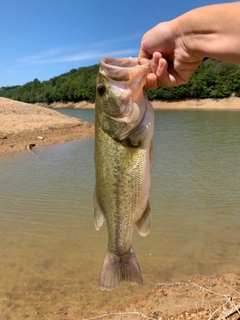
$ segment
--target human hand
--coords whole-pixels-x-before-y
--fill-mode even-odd
[[[188,47],[187,38],[183,33],[176,21],[172,20],[173,21],[161,23],[150,30],[143,36],[139,53],[139,63],[143,64],[152,59],[151,66],[152,73],[148,75],[145,86],[150,89],[154,89],[160,86],[172,87],[187,83],[203,59],[200,54],[192,53]]]

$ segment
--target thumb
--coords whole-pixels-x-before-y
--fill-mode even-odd
[[[139,61],[143,59],[147,59],[147,61],[151,59],[152,57],[152,55],[147,52],[142,45],[141,45],[138,55],[138,59]]]

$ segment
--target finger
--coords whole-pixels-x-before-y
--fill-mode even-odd
[[[147,50],[144,49],[142,45],[141,44],[140,50],[138,56],[138,58],[139,60],[144,59],[149,59],[147,60],[151,59],[151,54],[148,53]]]
[[[162,57],[161,53],[159,52],[154,52],[153,55],[151,63],[151,71],[156,74],[159,63],[159,61]]]
[[[184,83],[184,81],[182,80],[174,69],[172,65],[168,63],[165,59],[161,58],[159,61],[158,67],[156,73],[157,81],[157,85],[160,86],[166,86],[170,88]]]
[[[165,81],[166,83],[166,79],[164,79],[166,75],[167,69],[167,62],[166,60],[162,58],[158,60],[159,56],[158,56],[156,60],[156,56],[154,56],[152,61],[153,65],[153,68],[154,72],[150,73],[147,77],[145,85],[147,88],[152,90],[164,84],[162,84],[162,79],[164,83]],[[157,65],[155,65],[156,63],[157,61]]]
[[[152,90],[157,88],[158,86],[157,82],[157,78],[155,74],[154,73],[150,73],[150,75],[149,73],[146,79],[145,85],[147,88]]]
[[[164,58],[160,58],[162,59],[159,59],[157,67],[155,74],[156,74],[157,78],[161,78],[161,77],[165,76],[168,68],[168,64],[166,60]]]
[[[155,71],[155,73],[150,73],[147,77],[147,79],[145,85],[147,88],[152,90],[155,89],[160,86],[172,86],[169,81],[169,75],[167,69],[168,69],[168,65],[166,60],[162,58],[160,59],[159,60],[157,66],[155,66],[156,60],[152,62],[154,63],[153,68]]]
[[[141,65],[145,64],[149,62],[149,59],[143,58],[138,60],[140,65]]]

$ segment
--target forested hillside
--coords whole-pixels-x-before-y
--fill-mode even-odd
[[[84,67],[77,69],[73,69],[69,72],[53,78],[47,81],[40,82],[37,78],[21,86],[0,87],[0,96],[31,103],[40,102],[45,102],[50,103],[56,101],[71,101],[76,102],[85,100],[93,102],[95,98],[95,92],[96,78],[99,66],[95,65]],[[240,66],[227,63],[220,63],[211,60],[207,60],[201,64],[191,79],[188,84],[170,89],[165,87],[160,87],[155,90],[146,90],[149,99],[164,100],[202,99],[207,98],[225,98],[233,95],[240,96]]]
[[[21,86],[5,87],[0,88],[0,96],[20,101],[32,103],[39,102],[45,102],[50,103],[56,101],[74,101],[74,102],[86,100],[87,101],[94,101],[95,97],[95,93],[96,77],[98,71],[99,65],[94,65],[89,67],[84,67],[77,69],[73,69],[69,72],[53,78],[47,81],[43,81],[41,82],[37,79],[36,79]]]

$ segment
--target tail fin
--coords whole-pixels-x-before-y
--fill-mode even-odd
[[[123,281],[131,282],[137,284],[142,284],[142,277],[141,272],[136,256],[132,247],[131,247],[130,251],[123,255],[119,256],[107,250],[104,259],[100,275],[99,288],[102,290],[110,291],[114,289],[117,284]]]

